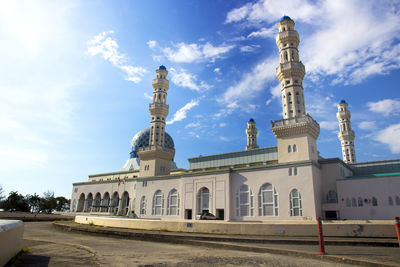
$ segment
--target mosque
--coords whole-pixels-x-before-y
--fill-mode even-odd
[[[347,219],[378,220],[391,219],[400,214],[400,159],[365,162],[356,162],[355,134],[351,126],[351,115],[346,101],[342,100],[337,106],[337,116],[339,127],[338,137],[341,144],[342,158],[324,158],[319,155],[316,142],[320,132],[320,125],[306,112],[302,83],[305,73],[305,68],[299,58],[298,46],[300,41],[294,22],[290,17],[284,16],[278,23],[279,32],[276,39],[276,43],[279,49],[280,63],[276,70],[281,86],[281,96],[283,112],[283,119],[271,121],[271,129],[277,139],[277,146],[260,148],[257,144],[257,133],[256,122],[251,118],[247,123],[247,144],[244,151],[189,158],[189,170],[177,168],[174,162],[175,149],[173,139],[166,131],[166,118],[168,114],[167,94],[169,87],[167,67],[161,66],[156,70],[156,76],[152,83],[153,91],[153,102],[149,105],[150,127],[137,133],[132,140],[130,156],[121,171],[90,175],[88,181],[73,184],[71,203],[71,212],[125,216],[139,218],[165,220],[196,220],[201,213],[210,212],[219,219],[227,221],[311,220],[315,220],[319,215],[324,219]]]

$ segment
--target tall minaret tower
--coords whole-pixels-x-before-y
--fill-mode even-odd
[[[166,102],[167,94],[169,86],[169,81],[166,79],[168,72],[165,66],[161,65],[156,71],[156,76],[152,83],[153,91],[153,101],[149,106],[149,110],[151,118],[150,126],[149,145],[150,146],[139,148],[138,153],[140,160],[140,177],[148,176],[167,175],[170,173],[171,160],[172,161],[175,153],[175,149],[169,149],[164,146],[165,138],[165,130],[166,118],[169,112],[169,106]]]
[[[305,108],[303,89],[302,83],[305,73],[305,68],[299,58],[298,46],[300,42],[299,35],[294,29],[295,23],[289,16],[283,16],[278,24],[279,33],[276,38],[276,43],[279,49],[280,59],[280,63],[276,70],[278,78],[281,84],[281,90],[283,114],[283,120],[271,121],[272,130],[277,138],[278,144],[278,163],[308,160],[318,161],[318,155],[316,143],[320,130],[319,124],[310,116],[306,113]]]
[[[350,122],[351,114],[348,109],[348,105],[345,100],[341,100],[341,102],[337,105],[338,111],[336,115],[339,122],[340,129],[338,133],[338,137],[341,142],[342,151],[343,157],[343,161],[346,163],[356,163],[356,157],[355,153],[354,144],[355,134],[351,127],[351,120]]]
[[[247,123],[246,136],[247,134],[247,145],[245,149],[248,150],[254,149],[258,148],[257,141],[257,134],[258,132],[256,127],[255,126],[256,123],[255,122],[253,118],[251,118]]]
[[[299,59],[299,55],[298,46],[300,42],[298,33],[294,29],[295,23],[290,17],[284,16],[278,24],[279,33],[276,39],[276,43],[279,49],[280,57],[280,64],[277,68],[277,76],[281,84],[281,90],[283,113],[283,119],[306,115],[305,114],[305,110],[304,97],[302,83],[305,73],[305,67]]]

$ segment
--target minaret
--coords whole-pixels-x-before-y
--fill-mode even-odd
[[[348,105],[345,100],[341,100],[341,102],[337,105],[338,111],[336,115],[339,122],[340,129],[338,133],[338,137],[341,142],[342,151],[343,157],[343,161],[346,163],[356,163],[356,157],[355,153],[354,144],[355,134],[351,127],[351,120],[350,122],[351,114],[348,109]]]
[[[256,123],[255,122],[253,118],[251,118],[247,123],[246,136],[247,134],[247,145],[245,149],[248,150],[254,149],[258,148],[257,141],[257,134],[258,132],[256,127],[255,126]]]
[[[280,63],[276,70],[278,78],[281,84],[281,90],[283,114],[283,120],[271,121],[271,127],[273,132],[277,138],[278,144],[278,163],[308,160],[318,161],[318,155],[316,143],[320,130],[319,124],[310,116],[305,111],[304,97],[302,83],[305,73],[305,68],[299,58],[298,46],[300,42],[299,35],[294,29],[295,23],[289,16],[283,16],[278,24],[279,33],[276,38],[276,43],[279,49],[280,59]]]
[[[169,112],[169,106],[166,102],[167,94],[169,86],[169,81],[166,79],[168,72],[162,64],[156,71],[156,76],[152,83],[153,89],[153,101],[149,106],[149,111],[151,119],[150,125],[149,146],[145,147],[139,148],[138,153],[140,160],[140,177],[148,176],[167,175],[170,173],[171,160],[172,161],[176,150],[164,147],[165,137],[165,130],[166,118]]]
[[[276,39],[276,43],[279,49],[280,57],[280,65],[276,68],[278,78],[281,85],[281,90],[283,113],[283,119],[306,115],[305,114],[305,110],[304,97],[302,83],[305,73],[305,67],[299,59],[299,55],[298,46],[300,42],[298,33],[294,30],[295,22],[285,15],[278,24],[279,32]]]

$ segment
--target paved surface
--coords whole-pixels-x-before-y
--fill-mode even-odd
[[[167,243],[152,242],[93,235],[75,232],[62,231],[52,226],[51,222],[25,222],[24,246],[29,248],[30,252],[24,254],[15,262],[13,266],[94,266],[98,265],[105,266],[323,266],[355,266],[340,263],[328,262],[318,259],[263,253],[227,249],[204,246],[197,246]]]

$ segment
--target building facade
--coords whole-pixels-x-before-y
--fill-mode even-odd
[[[168,71],[163,65],[158,68],[153,83],[153,102],[149,105],[150,127],[136,134],[132,140],[130,156],[121,171],[89,176],[88,182],[74,183],[71,201],[71,211],[98,214],[118,215],[139,218],[169,220],[196,220],[199,214],[207,212],[215,214],[218,219],[229,221],[306,220],[314,220],[319,216],[325,219],[391,219],[400,213],[400,159],[392,160],[356,163],[354,139],[355,135],[351,127],[349,106],[344,100],[339,103],[337,116],[340,130],[338,134],[343,154],[343,160],[336,158],[321,158],[317,148],[317,141],[320,131],[319,124],[306,112],[304,100],[303,83],[305,68],[300,59],[298,48],[300,40],[293,20],[285,15],[278,23],[279,32],[276,41],[279,51],[280,63],[276,70],[281,87],[283,118],[275,121],[271,121],[271,128],[277,139],[277,147],[260,148],[257,143],[257,131],[254,119],[248,120],[246,132],[247,144],[244,151],[189,158],[189,169],[179,169],[174,162],[175,149],[173,139],[165,130],[165,123],[169,108],[167,101],[169,83],[167,79]]]

